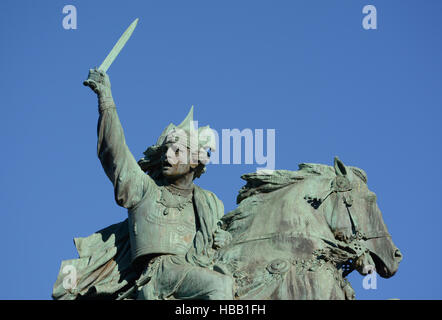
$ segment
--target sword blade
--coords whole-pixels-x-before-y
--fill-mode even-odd
[[[106,72],[115,59],[116,58],[131,36],[137,24],[139,19],[137,17],[131,24],[122,35],[109,53],[102,63],[98,69],[99,70]]]

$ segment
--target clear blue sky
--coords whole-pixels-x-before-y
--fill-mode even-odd
[[[296,170],[300,162],[332,164],[336,154],[347,164],[363,168],[368,174],[368,185],[378,196],[378,203],[395,244],[403,251],[404,259],[396,276],[390,279],[378,279],[377,290],[363,290],[361,275],[353,274],[350,278],[359,299],[440,299],[442,279],[440,254],[442,214],[440,205],[442,178],[441,165],[442,39],[442,1],[313,0],[299,1],[214,1],[22,1],[0,1],[0,27],[1,159],[0,174],[1,232],[0,299],[49,299],[62,260],[77,257],[72,238],[89,234],[126,218],[126,211],[114,204],[112,187],[105,175],[96,156],[97,103],[94,94],[82,85],[89,68],[99,65],[122,33],[135,17],[141,19],[131,39],[109,70],[114,95],[129,146],[137,160],[169,122],[179,123],[193,104],[199,125],[209,124],[219,131],[225,128],[276,129],[276,169]],[[247,165],[211,165],[197,184],[216,193],[228,211],[234,209],[237,192],[243,184],[239,175],[254,171],[259,164]],[[378,15],[378,30],[362,29],[362,8],[368,4],[376,5]],[[68,4],[76,5],[79,23],[76,30],[64,30],[62,8]]]

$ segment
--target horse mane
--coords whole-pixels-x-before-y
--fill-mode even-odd
[[[336,175],[334,167],[328,165],[311,163],[300,163],[297,171],[283,170],[263,170],[256,172],[242,175],[241,178],[246,181],[246,185],[241,188],[237,197],[237,205],[246,198],[259,193],[268,193],[282,188],[289,185],[305,180],[309,178],[322,176],[328,178],[333,179]],[[367,183],[367,174],[361,169],[356,167],[346,166],[365,183]]]

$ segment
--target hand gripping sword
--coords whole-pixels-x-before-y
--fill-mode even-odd
[[[139,19],[137,17],[130,25],[122,35],[112,49],[99,67],[98,70],[100,70],[106,72],[110,66],[116,58],[131,36],[137,24]],[[86,86],[87,86],[87,80],[82,83]]]

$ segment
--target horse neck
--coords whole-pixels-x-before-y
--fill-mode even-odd
[[[274,234],[287,235],[295,235],[306,238],[320,238],[333,236],[331,232],[320,208],[316,209],[305,199],[307,194],[311,194],[316,187],[315,194],[326,194],[327,189],[322,186],[321,190],[317,190],[320,182],[308,179],[308,180],[290,185],[270,193],[257,195],[251,202],[253,205],[249,224],[248,232],[250,236],[261,236]]]

